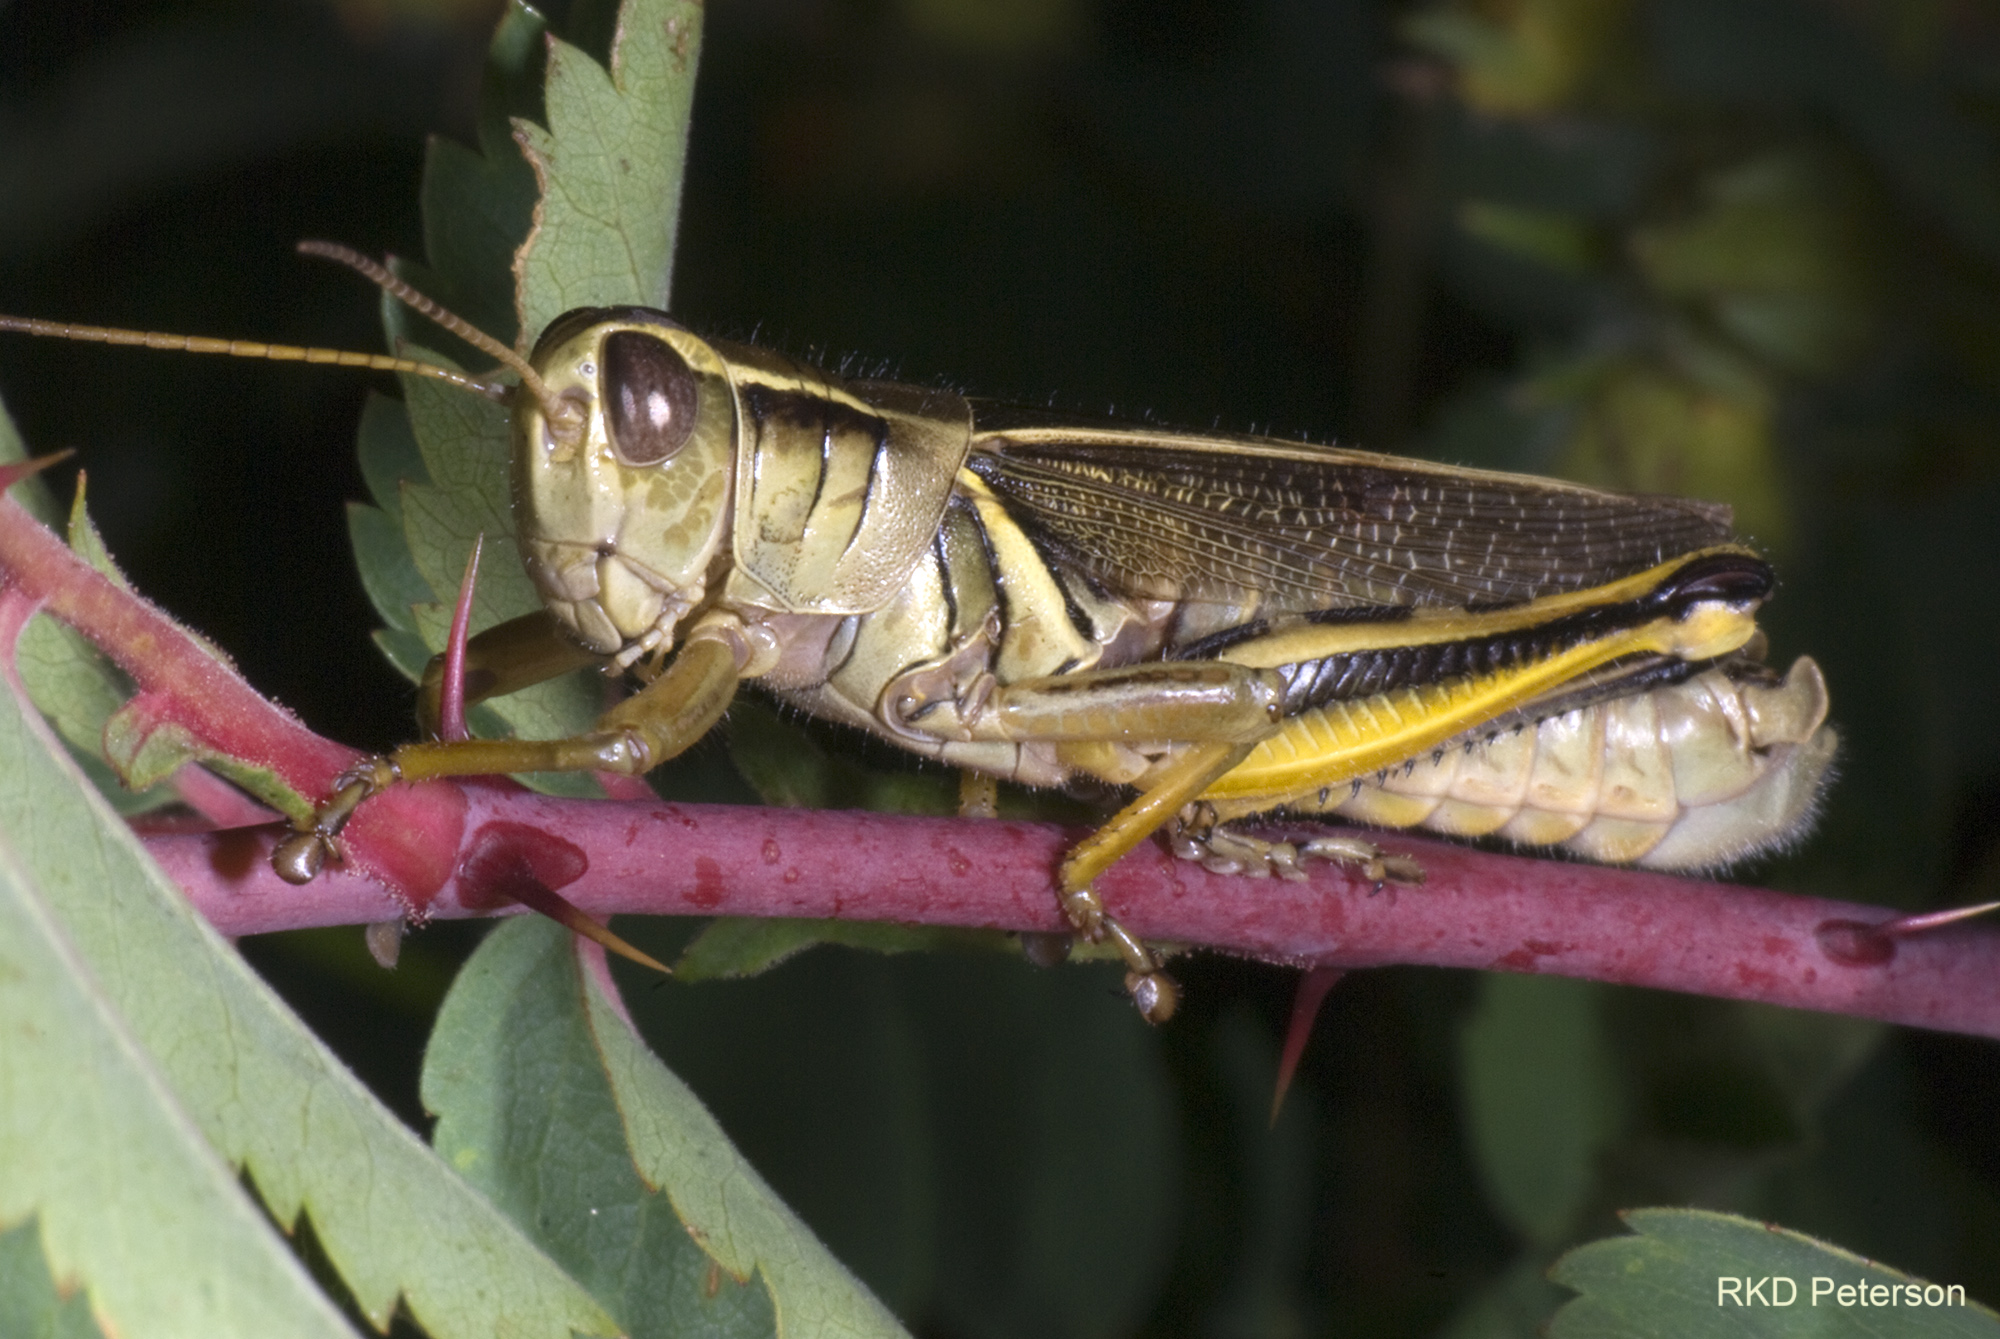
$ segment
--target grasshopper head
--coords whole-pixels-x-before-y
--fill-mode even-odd
[[[671,643],[676,623],[704,599],[707,573],[725,538],[734,468],[736,405],[723,361],[709,346],[657,311],[635,308],[573,310],[549,325],[530,358],[549,390],[547,400],[520,393],[516,398],[513,485],[519,544],[525,566],[548,609],[590,649],[628,662]]]

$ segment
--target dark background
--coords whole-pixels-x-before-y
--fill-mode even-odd
[[[1359,444],[1726,498],[1786,578],[1767,619],[1778,663],[1809,650],[1827,669],[1846,742],[1822,834],[1794,859],[1744,871],[1754,881],[1915,908],[1995,896],[2000,550],[2000,31],[1971,6],[1909,3],[1470,4],[1433,11],[1360,2],[1055,0],[991,7],[940,0],[722,0],[709,13],[673,308],[695,328],[1064,409]],[[827,1239],[925,1333],[1435,1332],[1564,1244],[1614,1229],[1613,1206],[1688,1201],[1766,1215],[2000,1302],[2000,1067],[1988,1042],[1803,1029],[1789,1071],[1759,1011],[1576,986],[1626,1085],[1599,1152],[1592,1207],[1561,1240],[1527,1240],[1488,1199],[1470,1131],[1489,1115],[1464,1079],[1466,1021],[1492,1002],[1475,978],[1402,970],[1347,981],[1330,1003],[1285,1124],[1266,1135],[1260,1118],[1292,981],[1274,968],[1194,960],[1188,1017],[1149,1035],[1090,973],[1043,975],[982,959],[891,959],[822,950],[753,984],[640,991],[664,1052]],[[63,319],[364,349],[380,343],[373,296],[345,272],[291,254],[302,236],[418,255],[416,191],[426,133],[471,137],[487,5],[16,2],[0,8],[0,310]],[[374,653],[341,505],[364,496],[351,442],[367,380],[347,373],[11,339],[0,349],[0,392],[35,452],[74,446],[108,543],[142,590],[229,650],[252,681],[334,737],[380,749],[408,735],[411,691]],[[413,1121],[417,1049],[450,966],[475,929],[430,930],[393,977],[365,964],[354,933],[282,937],[251,949],[320,1028]],[[1518,35],[1534,19],[1556,38],[1511,68],[1463,41],[1468,31]],[[1079,1137],[1102,1147],[1058,1176]]]

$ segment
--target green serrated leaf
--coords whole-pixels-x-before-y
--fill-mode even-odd
[[[505,274],[533,215],[534,176],[510,140],[498,146],[513,163],[496,165],[490,156],[473,152],[451,141],[433,139],[427,159],[424,184],[427,251],[439,267],[430,271],[433,282],[416,281],[480,330],[509,345],[514,345],[518,318],[503,289],[477,284],[471,276]],[[453,275],[469,276],[454,282]]]
[[[1597,1180],[1596,1157],[1620,1125],[1619,1077],[1604,1037],[1593,986],[1561,977],[1492,973],[1481,977],[1479,1006],[1461,1036],[1461,1059],[1465,1114],[1477,1159],[1494,1209],[1533,1243],[1559,1240],[1587,1202]]]
[[[912,954],[885,961],[834,949],[751,981],[630,992],[627,997],[646,1034],[719,1116],[743,1149],[840,1256],[883,1295],[942,1334],[1114,1335],[1136,1333],[1157,1297],[1181,1218],[1179,1143],[1160,1034],[1141,1021],[1117,988],[1122,966],[1035,970],[1016,957],[991,954]]]
[[[103,728],[102,745],[105,759],[127,786],[141,792],[167,784],[182,766],[192,763],[203,764],[267,805],[294,820],[308,818],[314,811],[314,804],[289,786],[276,772],[215,751],[177,722],[161,723],[152,699],[138,696],[110,715]]]
[[[535,227],[516,262],[522,328],[537,333],[559,314],[577,307],[631,304],[667,307],[689,115],[701,33],[701,6],[688,0],[630,0],[621,10],[608,71],[575,47],[556,41],[549,52],[545,93],[548,128],[517,120],[514,131],[543,188]]]
[[[510,1333],[565,1339],[572,1330],[608,1334],[612,1324],[576,1285],[437,1161],[289,1012],[146,858],[136,838],[50,748],[39,719],[23,713],[12,693],[0,693],[0,837],[102,992],[90,1005],[123,1020],[134,1048],[153,1058],[161,1079],[223,1159],[248,1171],[278,1223],[309,1212],[326,1253],[371,1321],[385,1326],[399,1298],[436,1339]],[[7,1195],[29,1161],[73,1162],[104,1171],[126,1144],[122,1135],[99,1130],[88,1158],[1,1155],[0,1196]],[[13,1120],[45,1082],[6,1080],[0,1119]],[[297,1326],[277,1323],[242,1331],[189,1326],[174,1333],[307,1333]],[[195,1239],[183,1215],[146,1237]],[[10,927],[0,933],[0,954],[32,942],[34,937]],[[86,1082],[70,1085],[87,1105],[102,1106],[101,1090]],[[0,1066],[16,1062],[20,1031],[10,1027]],[[103,1240],[120,1246],[136,1228],[112,1224]],[[41,976],[12,974],[0,969],[0,991]],[[21,950],[38,963],[57,960],[38,946]],[[56,1137],[37,1117],[33,1139]],[[0,1216],[8,1219],[32,1206],[9,1206]]]
[[[77,754],[101,759],[104,726],[134,690],[129,678],[80,635],[48,615],[38,615],[30,621],[16,642],[16,669],[34,703]],[[121,585],[125,584],[82,509],[81,488],[69,516],[70,543]],[[91,781],[122,812],[142,812],[172,798],[163,790],[136,794],[126,789],[107,768],[90,772]],[[43,523],[54,527],[63,513],[42,479],[31,478],[16,485],[9,493]],[[0,464],[25,459],[25,450],[10,416],[0,406]]]
[[[386,510],[360,503],[349,503],[347,510],[349,535],[364,589],[376,611],[394,630],[415,635],[416,625],[412,607],[432,603],[436,598],[415,567],[397,520]]]
[[[637,1335],[687,1332],[771,1333],[780,1315],[788,1332],[901,1335],[893,1317],[837,1263],[740,1158],[700,1103],[635,1039],[618,1011],[578,969],[571,937],[555,926],[523,918],[497,929],[463,971],[440,1015],[422,1080],[425,1103],[440,1116],[434,1136],[437,1150],[572,1267]]]
[[[511,503],[507,479],[505,412],[496,404],[447,390],[441,395],[428,385],[409,385],[412,420],[434,485],[404,484],[405,535],[416,566],[437,602],[414,610],[415,628],[433,651],[442,649],[449,629],[450,613],[474,538],[483,534],[493,560],[482,563],[474,604],[473,632],[540,608],[540,601],[520,564],[513,559]],[[516,734],[533,738],[565,737],[588,729],[603,708],[601,687],[589,674],[578,674],[520,691],[487,704]]]
[[[8,1039],[0,1054],[0,1151],[0,1225],[37,1214],[54,1276],[86,1284],[94,1306],[120,1335],[346,1335],[351,1333],[189,1118],[125,1020],[114,993],[101,988],[59,925],[52,907],[79,871],[32,848],[50,838],[84,856],[115,817],[93,813],[81,778],[43,777],[61,791],[40,793],[42,807],[32,820],[19,809],[11,780],[0,804],[0,1033]],[[0,755],[12,760],[16,747],[47,755],[28,734],[20,704],[11,692],[0,694]]]
[[[105,724],[133,692],[131,682],[87,640],[45,613],[32,620],[18,642],[17,666],[33,701],[72,745],[95,754],[101,752]]]
[[[526,946],[517,923],[495,932],[460,972],[437,1020],[423,1075],[423,1100],[438,1116],[435,1147],[579,1279],[636,1337],[673,1334],[768,1335],[776,1332],[776,1314],[764,1279],[728,1277],[690,1235],[667,1198],[646,1185],[636,1173],[582,1012],[581,985],[567,935],[535,936]]]
[[[479,131],[482,145],[511,143],[512,120],[520,116],[545,122],[544,95],[547,23],[542,14],[522,0],[510,0],[489,46],[482,81]],[[576,2],[567,7],[566,21],[574,26],[585,6]],[[518,236],[509,246],[518,245]],[[442,265],[443,257],[433,256]]]
[[[0,1334],[31,1339],[105,1339],[91,1315],[85,1295],[75,1288],[59,1288],[49,1272],[36,1219],[0,1233]]]
[[[513,257],[531,227],[537,183],[510,134],[510,117],[540,112],[539,70],[545,23],[540,14],[516,0],[508,5],[490,45],[483,73],[478,150],[437,138],[428,147],[421,195],[429,266],[400,263],[397,269],[468,322],[505,343],[515,340],[516,318],[511,276]],[[505,413],[495,405],[469,440],[449,415],[424,417],[419,405],[379,407],[371,401],[360,440],[363,469],[377,502],[401,523],[403,486],[456,488],[466,482],[456,471],[439,480],[425,464],[430,456],[469,459],[487,487],[482,514],[490,518],[494,463],[504,489],[506,450]],[[469,348],[384,294],[383,313],[391,347],[443,342],[449,350],[469,356]],[[435,576],[432,554],[414,545],[411,552],[426,575]],[[458,580],[454,575],[446,587],[433,586],[434,599],[448,599]],[[511,537],[511,522],[492,530]],[[423,357],[421,348],[405,350]]]
[[[1018,939],[1004,932],[823,919],[749,918],[732,917],[714,920],[690,942],[674,965],[676,979],[687,985],[706,980],[743,978],[760,974],[818,944],[832,944],[890,954],[906,952],[985,949],[1010,953],[1018,952]]]
[[[509,278],[516,250],[532,228],[538,183],[511,134],[512,118],[542,119],[541,77],[546,22],[538,12],[515,0],[507,6],[489,47],[483,73],[476,149],[436,136],[427,146],[421,195],[427,265],[399,259],[396,273],[480,330],[507,345],[516,343],[518,319]],[[392,347],[409,342],[434,344],[468,366],[484,366],[491,360],[393,300],[385,299],[381,310]]]
[[[128,699],[133,687],[125,674],[83,637],[45,613],[31,620],[16,643],[16,669],[32,700],[59,733],[94,786],[119,812],[130,815],[156,808],[179,798],[165,782],[172,769],[131,790],[106,763],[105,738],[106,728]]]
[[[515,0],[508,6],[490,44],[483,74],[476,149],[434,136],[426,151],[421,197],[427,266],[400,263],[398,272],[480,330],[505,344],[516,344],[519,321],[510,281],[515,253],[531,229],[537,200],[537,180],[510,132],[513,118],[543,120],[542,76],[546,23],[540,14]],[[422,343],[441,337],[400,303],[385,303],[384,313],[392,345],[424,330]],[[470,348],[444,335],[446,352],[465,354]]]
[[[1712,1211],[1656,1208],[1635,1210],[1622,1215],[1634,1234],[1593,1242],[1566,1254],[1550,1272],[1555,1281],[1580,1293],[1557,1312],[1548,1332],[1556,1339],[1626,1339],[1812,1335],[1817,1339],[1993,1339],[2000,1334],[2000,1315],[1964,1297],[1962,1286],[1951,1299],[1945,1285],[1931,1284],[1787,1229]]]
[[[761,1272],[789,1326],[847,1334],[897,1336],[905,1333],[892,1315],[820,1243],[729,1144],[725,1135],[696,1097],[636,1038],[621,1008],[608,1001],[594,981],[586,981],[583,1003],[639,1175],[668,1194],[689,1230],[729,1272],[739,1277]]]
[[[513,559],[511,496],[507,480],[505,411],[493,403],[423,383],[407,385],[412,422],[433,484],[403,484],[404,533],[416,568],[435,599],[412,610],[413,626],[431,651],[442,650],[449,630],[450,613],[474,538],[484,534],[492,560],[482,562],[474,603],[473,632],[540,608],[540,601],[520,564]],[[562,737],[586,731],[604,707],[601,683],[589,673],[579,673],[513,693],[486,704],[481,720],[499,719],[506,732],[532,738]],[[602,793],[587,777],[536,777],[528,783],[549,793],[590,796]]]
[[[452,390],[436,397],[431,382],[406,385],[406,404],[370,399],[358,439],[362,469],[373,496],[401,533],[399,545],[371,533],[365,551],[357,533],[357,556],[371,599],[396,601],[384,614],[394,627],[417,632],[409,605],[453,602],[473,536],[482,533],[510,550],[513,531],[507,484],[508,419],[504,408]],[[509,133],[509,117],[539,109],[539,91],[534,87],[545,23],[539,14],[517,1],[509,5],[490,46],[484,74],[478,152],[447,140],[433,140],[428,150],[422,195],[430,267],[398,265],[412,281],[474,325],[506,343],[514,338],[516,320],[510,280],[513,255],[531,226],[535,178]],[[475,631],[537,606],[525,582],[486,572],[475,611]],[[391,345],[417,357],[427,356],[412,333],[421,327],[423,339],[465,353],[467,348],[385,296],[383,311]],[[405,508],[405,493],[414,494],[415,508]]]
[[[358,458],[363,477],[375,503],[401,526],[401,490],[404,482],[429,483],[421,453],[402,403],[372,392],[366,400],[357,437]]]
[[[425,380],[409,379],[404,386],[410,419],[431,483],[404,482],[401,493],[404,527],[412,559],[438,602],[453,603],[475,536],[483,535],[495,553],[511,547],[514,535],[508,461],[509,419],[504,406]],[[539,607],[539,600],[517,564],[497,564],[482,573],[474,608],[476,624],[484,627]]]
[[[504,18],[489,56],[478,153],[443,141],[432,145],[423,186],[430,269],[412,272],[420,284],[502,339],[513,337],[520,309],[544,313],[523,326],[532,333],[557,311],[586,302],[664,302],[699,32],[699,5],[636,0],[620,17],[611,76],[566,43],[547,43],[547,86],[538,97],[533,87],[543,35],[541,17],[517,3]],[[474,633],[540,607],[539,597],[510,553],[514,534],[505,408],[427,381],[406,378],[407,428],[373,406],[362,437],[363,468],[389,522],[400,521],[400,546],[383,521],[359,512],[350,517],[365,586],[392,628],[416,632],[433,652],[439,649],[474,536],[484,535],[499,560],[484,565],[475,599]],[[587,676],[576,676],[488,703],[481,720],[505,722],[503,732],[539,739],[587,730],[603,708],[601,687]],[[588,779],[536,777],[528,783],[552,793],[598,794]],[[533,295],[567,290],[579,283],[592,294],[545,309]],[[399,640],[393,654],[408,674],[414,647]],[[390,313],[392,337],[408,331],[405,313]],[[534,168],[506,133],[512,117],[512,138],[533,146]],[[508,290],[510,271],[526,276],[519,299]],[[550,131],[518,118],[545,112]],[[607,271],[607,246],[622,258]],[[537,232],[524,244],[532,214]]]
[[[117,566],[86,508],[84,476],[79,474],[78,485],[69,513],[66,534],[68,545],[94,569],[122,590],[132,590],[130,582]]]

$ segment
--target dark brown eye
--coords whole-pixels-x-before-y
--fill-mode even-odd
[[[655,337],[635,331],[615,331],[604,339],[602,381],[607,401],[608,425],[613,447],[622,459],[631,465],[651,465],[672,456],[688,441],[694,426],[698,394],[695,375],[675,350]]]

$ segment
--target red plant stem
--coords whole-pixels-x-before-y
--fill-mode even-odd
[[[1398,963],[1556,974],[1840,1013],[2000,1038],[2000,929],[1974,924],[1890,942],[1872,929],[1895,919],[1893,911],[1632,870],[1513,857],[1393,834],[1384,843],[1423,862],[1427,884],[1378,890],[1338,867],[1324,867],[1303,883],[1213,875],[1149,842],[1097,881],[1109,908],[1140,936],[1303,966],[1358,968]],[[1050,874],[1078,832],[1044,824],[724,806],[564,800],[468,784],[466,828],[473,842],[489,823],[523,823],[560,836],[586,854],[589,869],[559,891],[592,916],[619,914],[776,916],[891,921],[1015,930],[1062,931]],[[263,831],[152,837],[148,846],[224,934],[375,920],[398,910],[392,898],[364,878],[334,870],[304,890],[280,883],[268,868],[269,835]],[[440,917],[491,914],[492,906],[454,876],[429,910]]]
[[[9,586],[93,642],[147,691],[171,699],[159,705],[196,739],[228,742],[233,756],[263,759],[286,784],[305,794],[324,789],[331,779],[361,756],[357,751],[327,740],[256,693],[225,661],[205,650],[164,614],[80,561],[59,537],[26,514],[12,498],[0,497],[0,562]],[[11,660],[12,640],[2,650]]]
[[[140,690],[119,714],[135,734],[173,729],[197,746],[268,771],[293,791],[315,801],[328,795],[339,775],[364,755],[321,736],[250,687],[227,661],[214,654],[158,609],[95,571],[9,497],[0,496],[0,602],[6,605],[0,647],[11,680],[14,640],[34,608],[44,609],[91,641],[132,677]],[[358,862],[396,890],[407,908],[420,908],[451,871],[463,833],[458,788],[428,784],[399,788],[375,800],[348,826],[347,835]],[[0,488],[22,477],[22,468],[0,469]]]
[[[1567,862],[1519,859],[1395,835],[1384,842],[1423,861],[1430,880],[1424,887],[1376,889],[1333,866],[1300,883],[1215,876],[1148,843],[1096,882],[1109,908],[1139,935],[1308,967],[1354,968],[1395,963],[1551,973],[1801,1007],[2000,1038],[2000,929],[1960,925],[1899,935],[1895,913],[1747,888]],[[597,917],[626,913],[838,918],[1061,932],[1050,874],[1079,833],[1039,824],[622,801],[563,801],[527,793],[506,782],[396,786],[366,803],[342,835],[349,861],[302,889],[279,882],[268,861],[277,828],[150,836],[146,843],[225,934],[379,921],[405,913],[466,917],[505,909],[468,856],[500,842],[566,901]],[[33,607],[43,606],[106,650],[141,686],[127,713],[149,728],[175,727],[198,745],[269,769],[302,794],[318,797],[358,754],[315,734],[267,701],[161,613],[92,570],[8,499],[0,500],[0,657]]]

